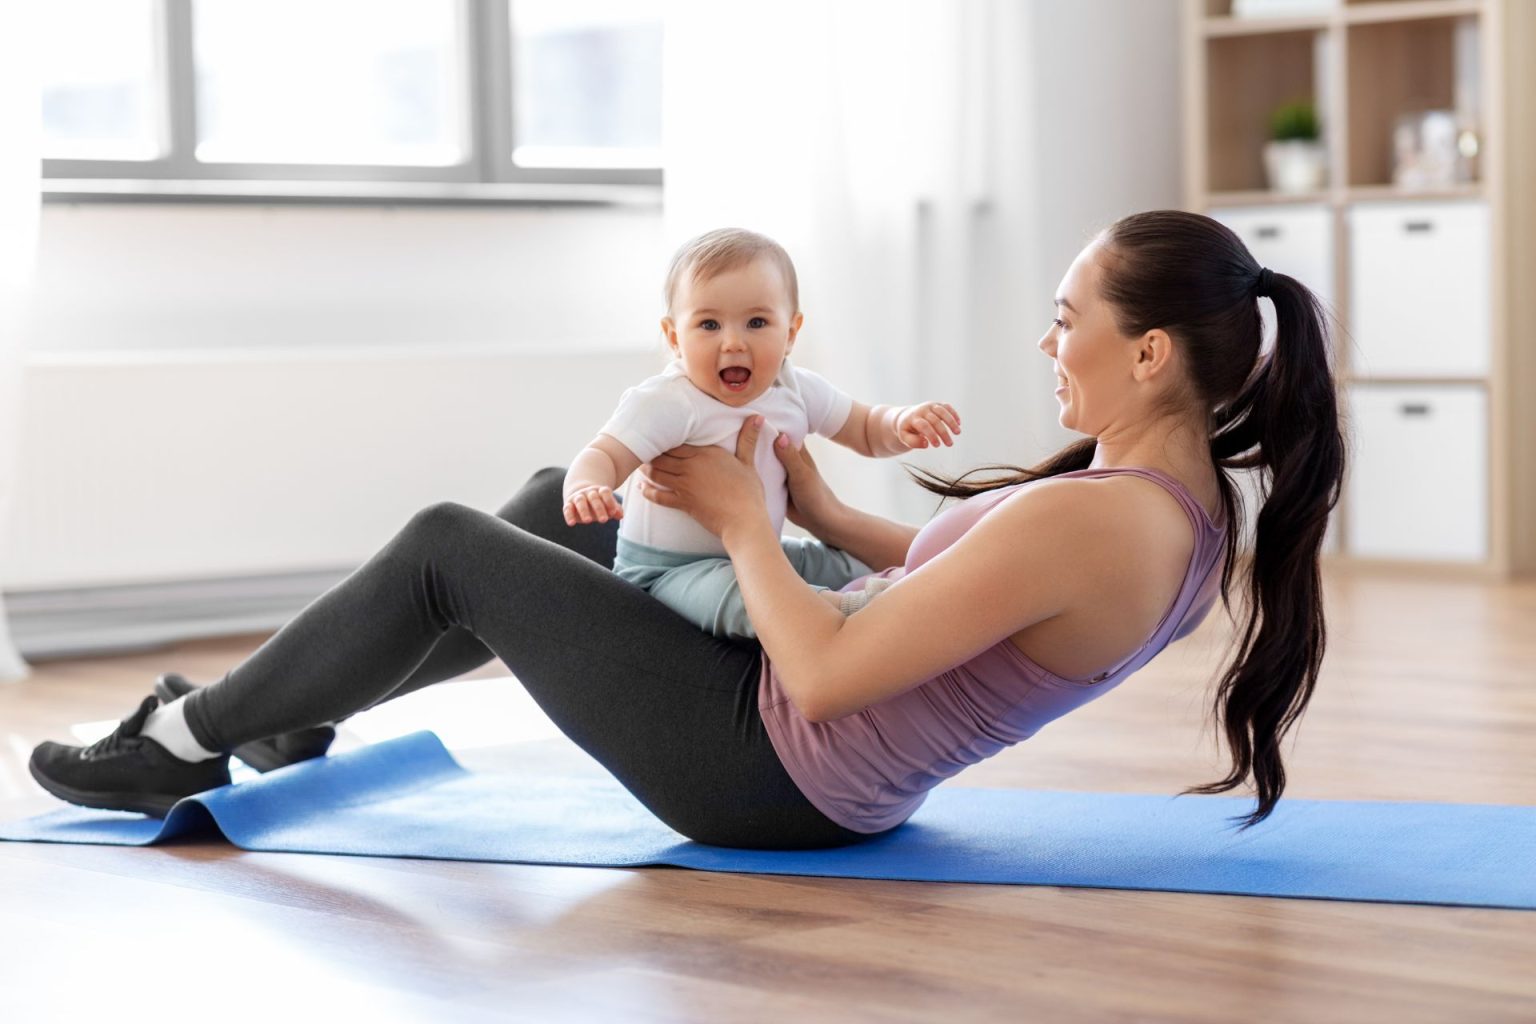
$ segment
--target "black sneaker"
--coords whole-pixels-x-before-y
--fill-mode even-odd
[[[29,766],[32,777],[47,791],[63,800],[86,807],[137,812],[162,819],[181,798],[230,784],[227,755],[194,763],[176,758],[155,740],[139,735],[148,717],[160,702],[152,695],[109,736],[85,748],[50,742],[40,743],[32,753]]]
[[[291,764],[325,755],[335,738],[335,729],[328,724],[289,732],[237,746],[232,751],[233,755],[259,772],[266,773]],[[158,678],[155,685],[155,693],[163,703],[168,703],[193,692],[200,688],[176,673],[165,673]]]

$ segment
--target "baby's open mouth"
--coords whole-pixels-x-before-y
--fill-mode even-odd
[[[751,377],[751,370],[745,367],[729,367],[720,371],[719,376],[728,390],[738,392],[745,390]]]

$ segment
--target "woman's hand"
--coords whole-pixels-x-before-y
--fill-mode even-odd
[[[645,497],[659,505],[684,511],[715,536],[723,538],[727,527],[747,526],[756,515],[771,529],[762,482],[755,465],[755,452],[762,424],[762,416],[751,416],[744,422],[739,434],[734,455],[717,446],[680,446],[658,456],[641,469],[639,484]]]
[[[786,471],[788,490],[787,518],[796,525],[819,537],[841,503],[821,475],[809,451],[803,443],[798,447],[791,444],[787,436],[781,434],[774,442],[774,453]]]

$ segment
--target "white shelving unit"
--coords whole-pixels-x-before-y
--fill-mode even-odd
[[[1313,11],[1266,18],[1234,16],[1232,0],[1185,0],[1186,205],[1231,225],[1262,262],[1306,282],[1338,311],[1337,359],[1354,446],[1343,499],[1325,550],[1335,561],[1504,577],[1536,571],[1536,66],[1536,0],[1338,0]],[[1392,132],[1399,114],[1446,108],[1476,128],[1481,146],[1472,181],[1433,189],[1402,189],[1392,184]],[[1261,159],[1271,111],[1299,97],[1316,103],[1329,156],[1328,185],[1313,194],[1289,195],[1268,191]]]

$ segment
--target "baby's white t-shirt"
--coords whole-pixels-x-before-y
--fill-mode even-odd
[[[776,532],[782,532],[787,506],[787,476],[771,445],[781,432],[798,446],[810,432],[830,437],[840,430],[851,412],[853,399],[816,373],[793,366],[786,358],[776,379],[765,393],[744,406],[730,406],[708,395],[689,381],[679,360],[673,359],[663,372],[625,390],[612,417],[599,431],[622,443],[644,464],[677,445],[717,445],[733,453],[742,424],[755,413],[765,418],[753,459],[764,485],[767,507]],[[629,541],[669,551],[726,556],[720,540],[681,510],[665,508],[647,500],[634,481],[638,470],[626,484],[619,533]]]

